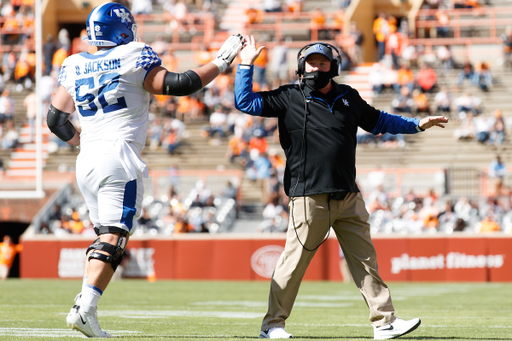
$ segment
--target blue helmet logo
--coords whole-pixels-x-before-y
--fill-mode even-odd
[[[86,24],[87,32],[90,45],[97,46],[115,46],[125,44],[135,40],[137,27],[134,18],[128,9],[123,5],[116,3],[105,3],[94,8],[89,15]]]

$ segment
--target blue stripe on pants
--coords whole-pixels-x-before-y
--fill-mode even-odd
[[[123,203],[123,212],[121,222],[125,224],[131,232],[133,225],[133,218],[136,212],[135,203],[136,205],[137,189],[137,180],[133,180],[126,183],[125,188]]]

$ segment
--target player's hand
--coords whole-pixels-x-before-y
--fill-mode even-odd
[[[222,72],[231,64],[242,47],[244,42],[242,35],[238,34],[231,36],[226,40],[217,53],[216,58],[214,62],[219,68],[220,72]]]
[[[261,52],[265,47],[266,46],[260,46],[257,50],[256,46],[254,36],[245,35],[245,43],[240,54],[241,59],[241,63],[247,65],[252,65]]]
[[[441,116],[429,116],[431,117],[426,117],[420,120],[419,125],[418,125],[420,129],[425,130],[430,128],[434,126],[438,126],[442,128],[446,126],[442,123],[448,123],[449,119],[447,117]]]

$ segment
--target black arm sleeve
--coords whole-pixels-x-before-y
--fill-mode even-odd
[[[179,73],[167,72],[164,79],[163,95],[173,95],[178,96],[189,95],[201,89],[202,87],[202,82],[199,76],[193,71],[189,70],[183,73]]]
[[[70,115],[69,113],[63,112],[56,108],[50,104],[47,116],[47,124],[50,130],[58,137],[62,140],[66,142],[72,139],[75,133],[76,129],[68,119]]]

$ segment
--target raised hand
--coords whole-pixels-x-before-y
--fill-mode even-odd
[[[449,119],[447,117],[441,116],[429,116],[431,117],[426,117],[420,120],[419,125],[418,125],[420,129],[425,130],[430,128],[434,126],[438,126],[442,128],[446,126],[442,123],[448,123]]]
[[[241,63],[244,64],[248,65],[252,65],[261,52],[265,47],[266,46],[261,46],[257,49],[256,46],[254,36],[245,35],[245,43],[240,53]]]

